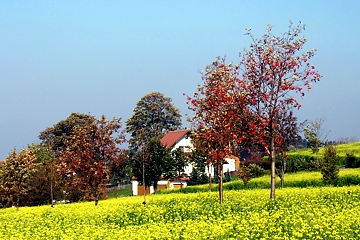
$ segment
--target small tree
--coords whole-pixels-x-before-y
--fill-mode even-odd
[[[232,179],[231,174],[229,170],[228,168],[225,174],[225,182],[230,182]]]
[[[189,162],[189,160],[183,151],[179,148],[178,148],[171,152],[172,160],[170,168],[174,170],[179,178],[180,180],[180,192],[182,192],[182,182],[181,177],[182,179],[181,173],[184,172],[185,168]]]
[[[322,178],[324,182],[330,184],[334,184],[338,177],[339,170],[337,166],[337,162],[338,158],[335,146],[331,145],[326,145],[322,163],[321,164],[321,171],[323,178]]]
[[[145,188],[153,185],[155,194],[157,192],[157,184],[161,176],[168,173],[172,170],[171,165],[172,159],[170,154],[170,150],[166,148],[166,146],[162,145],[159,137],[154,137],[149,140],[142,148],[132,159],[132,166],[133,174],[137,179],[141,185],[145,186]]]
[[[324,125],[324,118],[320,118],[314,121],[308,122],[304,128],[304,136],[307,141],[307,146],[312,149],[313,153],[316,153],[316,161],[318,161],[318,153],[320,149],[324,144],[323,144],[326,140],[327,137],[330,132],[330,131],[325,132]]]
[[[247,183],[251,180],[251,170],[248,168],[250,167],[244,166],[242,168],[241,166],[240,173],[240,177],[243,181],[243,182],[246,187]]]

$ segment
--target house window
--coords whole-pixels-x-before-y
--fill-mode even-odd
[[[190,147],[186,146],[179,146],[179,148],[180,148],[182,152],[186,152],[189,150],[186,150]]]

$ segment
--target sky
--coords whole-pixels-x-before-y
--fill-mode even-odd
[[[188,126],[185,115],[190,114],[183,93],[192,95],[201,83],[201,76],[199,72],[219,56],[227,55],[227,61],[240,62],[239,53],[250,46],[250,37],[245,35],[245,28],[252,27],[254,36],[259,38],[263,35],[268,24],[273,24],[273,34],[279,35],[288,29],[289,21],[306,23],[306,30],[302,35],[308,40],[303,50],[317,48],[317,55],[310,61],[323,77],[300,101],[302,108],[294,113],[300,121],[324,118],[324,128],[330,131],[328,140],[336,140],[343,137],[355,137],[360,140],[360,120],[359,105],[360,39],[360,1],[291,1],[287,0],[281,1],[195,1],[191,0],[177,1],[90,1],[51,1],[14,1],[0,0],[0,159],[5,159],[8,153],[14,149],[26,148],[30,144],[39,142],[38,136],[40,132],[66,118],[73,112],[89,113],[99,118],[103,114],[108,118],[121,117],[124,123],[132,114],[136,104],[145,94],[157,91],[172,99],[173,105],[178,108],[183,116],[183,125]]]

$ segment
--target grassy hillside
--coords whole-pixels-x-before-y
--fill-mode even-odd
[[[350,153],[350,152],[354,153],[355,156],[360,158],[360,142],[357,142],[353,143],[336,145],[336,147],[339,157],[345,157],[346,155],[346,153]],[[317,155],[309,148],[305,148],[303,149],[291,151],[288,152],[289,155],[296,155],[311,156],[315,157]],[[323,154],[324,150],[323,146],[321,149],[320,147],[319,156],[320,156]]]
[[[321,187],[328,186],[321,180],[322,176],[320,172],[301,172],[297,173],[289,173],[285,174],[285,188],[294,187],[298,188],[317,187]],[[266,175],[261,177],[252,179],[250,181],[245,187],[242,180],[239,179],[228,182],[223,185],[224,190],[234,190],[257,189],[270,189],[270,175]],[[360,168],[355,169],[344,169],[340,170],[339,174],[339,178],[335,184],[338,187],[354,185],[360,185]],[[209,192],[209,184],[205,184],[203,185],[189,186],[183,189],[183,193]],[[179,193],[179,189],[175,189],[173,190],[164,190],[160,191],[160,194],[164,194]],[[213,184],[212,191],[218,191],[218,184]],[[277,177],[277,181],[276,186],[278,190],[280,187],[280,178]]]

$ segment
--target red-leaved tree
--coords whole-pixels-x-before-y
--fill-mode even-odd
[[[117,162],[122,153],[118,145],[126,141],[124,133],[121,129],[121,125],[120,118],[115,118],[109,121],[103,115],[102,118],[91,123],[81,126],[75,126],[73,130],[73,135],[66,140],[66,149],[60,152],[59,160],[60,168],[60,173],[63,177],[64,186],[75,189],[86,199],[95,200],[97,206],[100,195],[103,191],[109,176],[109,168],[113,162]]]
[[[281,116],[280,112],[287,112],[294,108],[300,108],[301,105],[293,94],[297,94],[301,97],[305,96],[305,91],[310,91],[312,87],[312,83],[319,81],[321,76],[313,66],[307,61],[315,55],[316,49],[309,50],[300,55],[299,52],[303,47],[306,42],[305,38],[299,37],[306,26],[300,22],[295,28],[291,22],[287,32],[278,37],[273,34],[271,25],[266,29],[266,33],[260,38],[255,38],[249,29],[247,33],[252,38],[252,43],[250,49],[244,50],[240,64],[240,68],[242,71],[242,79],[240,84],[244,84],[243,86],[249,99],[251,112],[256,116],[258,127],[262,127],[265,131],[259,131],[258,140],[265,152],[270,157],[271,163],[271,187],[270,198],[275,200],[275,186],[276,182],[275,163],[276,151],[278,147],[283,145],[284,136],[286,133],[280,129]]]
[[[235,142],[244,143],[249,136],[244,134],[245,129],[252,134],[256,132],[255,124],[249,124],[251,117],[249,116],[247,98],[242,89],[241,79],[237,78],[239,70],[239,66],[231,63],[225,63],[225,59],[219,58],[207,67],[202,77],[203,83],[194,94],[194,97],[187,96],[187,104],[194,114],[189,120],[192,124],[194,132],[194,142],[198,143],[196,147],[202,147],[201,152],[206,152],[212,165],[217,166],[219,189],[220,204],[223,200],[223,170],[224,158],[231,153]]]

